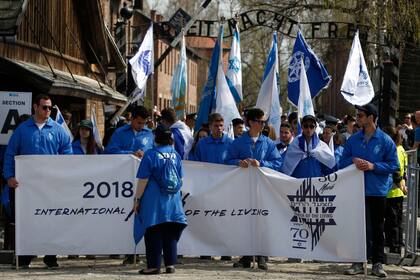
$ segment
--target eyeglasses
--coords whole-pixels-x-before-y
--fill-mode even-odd
[[[252,120],[255,122],[261,125],[265,125],[266,121],[264,120]]]
[[[307,128],[306,129],[308,128],[313,129],[316,127],[314,124],[303,124],[303,128]]]
[[[44,105],[43,104],[42,109],[46,111],[47,110],[51,111],[52,110],[52,106]]]

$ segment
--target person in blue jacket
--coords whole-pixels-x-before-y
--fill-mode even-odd
[[[228,147],[233,141],[224,131],[224,120],[222,116],[218,113],[214,113],[209,116],[209,123],[211,134],[207,137],[200,140],[199,141],[195,149],[195,161],[207,162],[212,163],[223,164],[227,156]]]
[[[17,188],[19,184],[15,177],[15,156],[22,155],[45,155],[68,154],[72,154],[72,149],[70,137],[64,129],[64,128],[50,118],[52,107],[52,102],[49,96],[41,94],[35,97],[33,106],[34,112],[33,116],[19,125],[14,132],[9,140],[8,146],[6,150],[4,161],[4,176],[7,181],[8,186],[12,188]],[[56,256],[45,256],[43,260],[47,267],[51,268],[58,267]],[[29,266],[33,256],[19,256],[19,264],[22,266]]]
[[[267,167],[279,171],[282,164],[281,156],[276,147],[275,143],[270,139],[261,133],[266,122],[264,118],[264,111],[258,108],[252,108],[247,111],[246,120],[249,130],[240,137],[234,140],[229,147],[227,156],[225,162],[226,164],[239,166],[243,168],[247,168],[251,166],[256,167]],[[239,261],[234,263],[233,267],[238,267],[249,268],[252,260],[252,256],[243,256]],[[257,256],[258,268],[265,270],[267,270],[266,258],[263,256]]]
[[[105,150],[105,154],[132,154],[140,158],[142,158],[145,152],[153,147],[153,143],[154,139],[153,133],[150,129],[145,126],[147,122],[150,117],[150,112],[146,108],[142,106],[138,106],[133,109],[132,114],[132,118],[131,123],[125,125],[115,130],[111,138],[110,142],[107,146]]]
[[[179,154],[175,150],[173,146],[172,130],[160,124],[155,131],[155,139],[156,147],[146,152],[140,164],[137,174],[138,184],[135,196],[133,210],[137,213],[138,224],[141,228],[140,233],[144,233],[144,237],[146,252],[147,268],[139,271],[140,274],[160,274],[161,257],[163,250],[164,261],[166,268],[166,273],[175,273],[174,265],[177,263],[177,244],[180,238],[181,234],[187,223],[183,208],[181,195],[179,190],[175,193],[168,193],[163,190],[156,179],[162,174],[166,160],[172,160],[175,166],[180,179],[183,175],[182,160]]]
[[[194,160],[196,161],[214,163],[219,164],[223,164],[227,156],[227,151],[229,146],[233,141],[224,131],[224,120],[222,116],[218,113],[213,113],[208,118],[211,135],[200,140],[194,150]],[[222,256],[220,260],[231,260],[231,256]],[[201,256],[200,259],[211,259],[211,256]]]
[[[81,155],[94,154],[100,154],[102,151],[101,147],[98,146],[95,140],[93,133],[93,124],[91,120],[85,119],[80,122],[78,126],[78,130],[76,134],[73,143],[72,141],[73,154]]]
[[[295,138],[286,151],[283,157],[283,161],[282,172],[287,175],[297,178],[321,177],[332,173],[335,165],[335,158],[333,152],[325,142],[321,141],[315,131],[316,126],[317,124],[315,116],[307,115],[302,118],[301,124],[302,128],[302,134]]]
[[[376,106],[369,104],[362,106],[356,106],[357,111],[357,122],[363,129],[350,137],[346,143],[339,164],[340,169],[344,168],[354,163],[358,169],[364,171],[365,195],[367,257],[372,259],[372,274],[381,277],[386,277],[386,273],[383,268],[382,264],[384,261],[384,225],[386,197],[390,188],[392,187],[392,174],[399,169],[399,164],[396,146],[391,138],[375,125],[378,117]],[[360,274],[364,273],[363,267],[361,263],[355,263],[344,273],[349,275]]]

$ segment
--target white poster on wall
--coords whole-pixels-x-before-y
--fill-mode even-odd
[[[184,183],[182,195],[188,226],[184,231],[178,247],[180,255],[265,255],[344,262],[361,262],[366,260],[364,209],[364,184],[363,173],[352,166],[323,178],[296,179],[266,168],[249,168],[184,161]],[[97,155],[93,156],[19,156],[16,160],[17,179],[21,183],[16,193],[16,251],[18,255],[69,254],[130,254],[134,253],[133,232],[133,216],[128,217],[133,204],[138,159],[127,155]],[[142,243],[136,252],[144,252]]]
[[[14,92],[0,91],[0,145],[7,145],[10,138],[14,130],[17,126],[17,122],[20,115],[25,114],[31,114],[32,96],[32,92]]]

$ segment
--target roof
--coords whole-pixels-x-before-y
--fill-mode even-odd
[[[54,69],[51,72],[51,69],[43,65],[36,64],[0,57],[0,69],[6,69],[11,78],[23,79],[35,87],[46,93],[52,94],[74,96],[85,98],[91,98],[92,95],[104,100],[118,103],[127,102],[127,97],[108,86],[93,79],[88,77],[73,74],[73,76],[76,81],[74,81],[70,73]]]
[[[0,0],[0,37],[4,36],[5,37],[14,40],[17,30],[23,15],[26,9],[29,0]]]

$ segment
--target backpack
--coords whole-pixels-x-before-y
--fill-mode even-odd
[[[163,158],[165,162],[161,171],[161,172],[158,177],[154,176],[153,176],[155,180],[158,184],[162,193],[167,194],[173,194],[177,193],[180,189],[182,185],[182,180],[179,175],[176,166],[169,155],[169,157],[167,157],[162,153],[160,151],[156,150]]]

